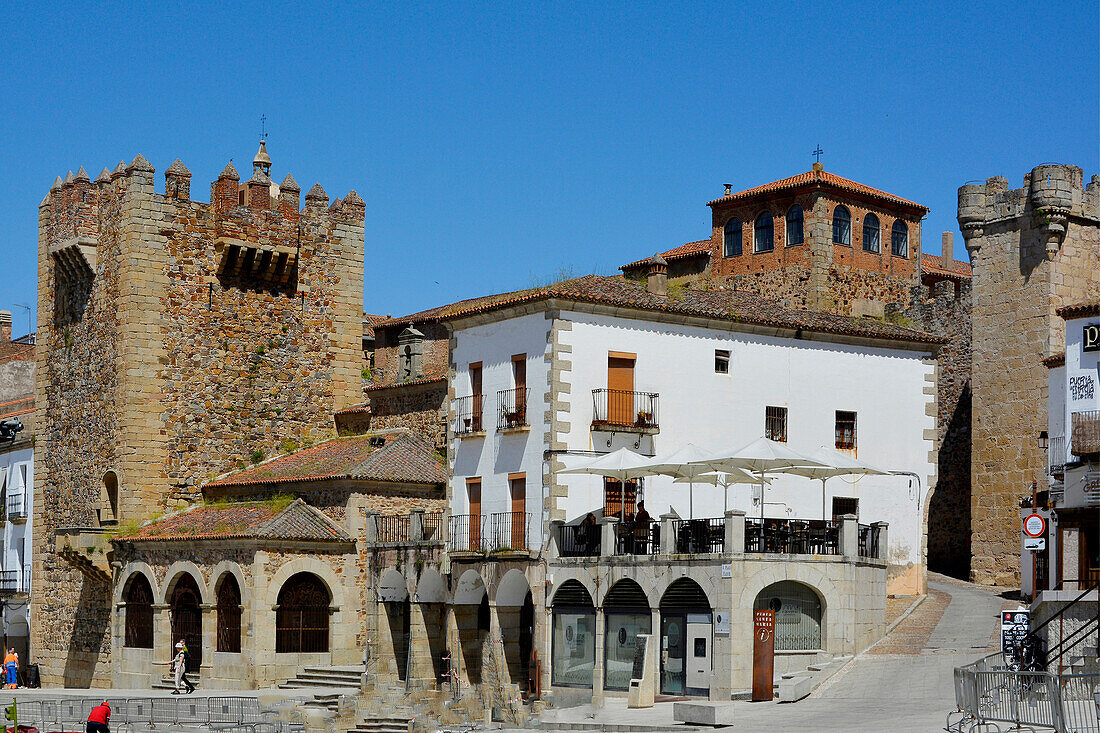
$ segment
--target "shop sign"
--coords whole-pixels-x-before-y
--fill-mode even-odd
[[[1100,351],[1100,324],[1089,324],[1084,326],[1083,331],[1083,351],[1087,352],[1094,351]]]
[[[1096,370],[1075,369],[1068,372],[1067,379],[1070,412],[1078,412],[1096,409],[1098,388],[1097,383],[1097,374]]]
[[[730,628],[729,613],[722,611],[717,611],[715,614],[715,625],[714,630],[716,635],[730,635]]]

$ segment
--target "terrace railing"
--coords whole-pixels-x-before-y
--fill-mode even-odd
[[[442,540],[443,512],[433,512],[431,513],[424,513],[422,521],[423,535],[422,539],[425,541],[431,540],[436,541]]]
[[[725,523],[723,518],[706,518],[704,519],[683,519],[673,520],[673,535],[676,545],[675,552],[681,554],[719,554],[725,551]]]
[[[605,389],[593,389],[593,429],[608,428],[641,428],[647,430],[655,430],[659,427],[658,416],[658,393]]]
[[[384,543],[393,543],[408,542],[410,539],[410,517],[407,515],[382,515],[377,517],[378,525],[378,541]]]
[[[557,540],[560,557],[598,557],[601,553],[601,527],[597,524],[583,524],[561,525],[557,526]]]
[[[858,553],[859,557],[876,558],[880,557],[880,526],[860,524],[858,527]]]
[[[745,551],[752,553],[811,554],[834,555],[839,554],[839,523],[835,521],[805,520],[765,519],[762,525],[759,519],[746,519],[745,536]]]
[[[490,551],[503,551],[508,550],[519,551],[528,549],[530,513],[524,512],[502,512],[490,514],[488,518],[487,533],[487,544],[486,549]]]
[[[616,544],[615,555],[655,555],[660,553],[660,520],[652,520],[651,521],[618,523],[615,527]]]
[[[480,514],[466,514],[451,516],[450,549],[457,552],[482,552],[486,547],[484,532],[484,517]]]

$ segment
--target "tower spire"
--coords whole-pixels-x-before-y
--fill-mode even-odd
[[[266,137],[261,139],[259,149],[253,161],[254,172],[261,171],[270,177],[270,170],[272,162],[266,150]]]

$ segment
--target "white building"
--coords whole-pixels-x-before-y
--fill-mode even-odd
[[[857,653],[882,635],[886,592],[905,594],[923,590],[925,511],[935,471],[935,338],[890,323],[794,310],[749,294],[720,290],[667,294],[659,268],[647,285],[617,277],[588,276],[546,288],[463,302],[396,320],[392,325],[446,323],[451,331],[450,564],[454,607],[485,605],[480,618],[466,624],[456,609],[458,635],[473,624],[539,652],[544,689],[567,695],[574,686],[595,697],[624,688],[635,634],[660,632],[660,690],[722,698],[747,684],[751,661],[752,608],[762,602],[791,609],[783,651],[800,656],[778,663],[779,672],[830,655]],[[764,525],[751,486],[694,486],[655,476],[626,489],[595,476],[558,473],[592,456],[625,446],[644,454],[667,453],[689,442],[711,450],[736,449],[766,434],[802,451],[839,447],[899,475],[829,480],[824,498],[820,481],[779,477],[765,490]],[[523,652],[503,665],[513,683],[533,673]],[[643,499],[654,524],[641,529],[629,523]],[[579,526],[590,513],[600,523],[597,529]]]

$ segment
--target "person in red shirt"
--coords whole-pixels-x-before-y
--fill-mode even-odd
[[[86,729],[87,733],[109,733],[109,721],[111,713],[109,703],[105,700],[102,704],[93,708],[89,716]]]

